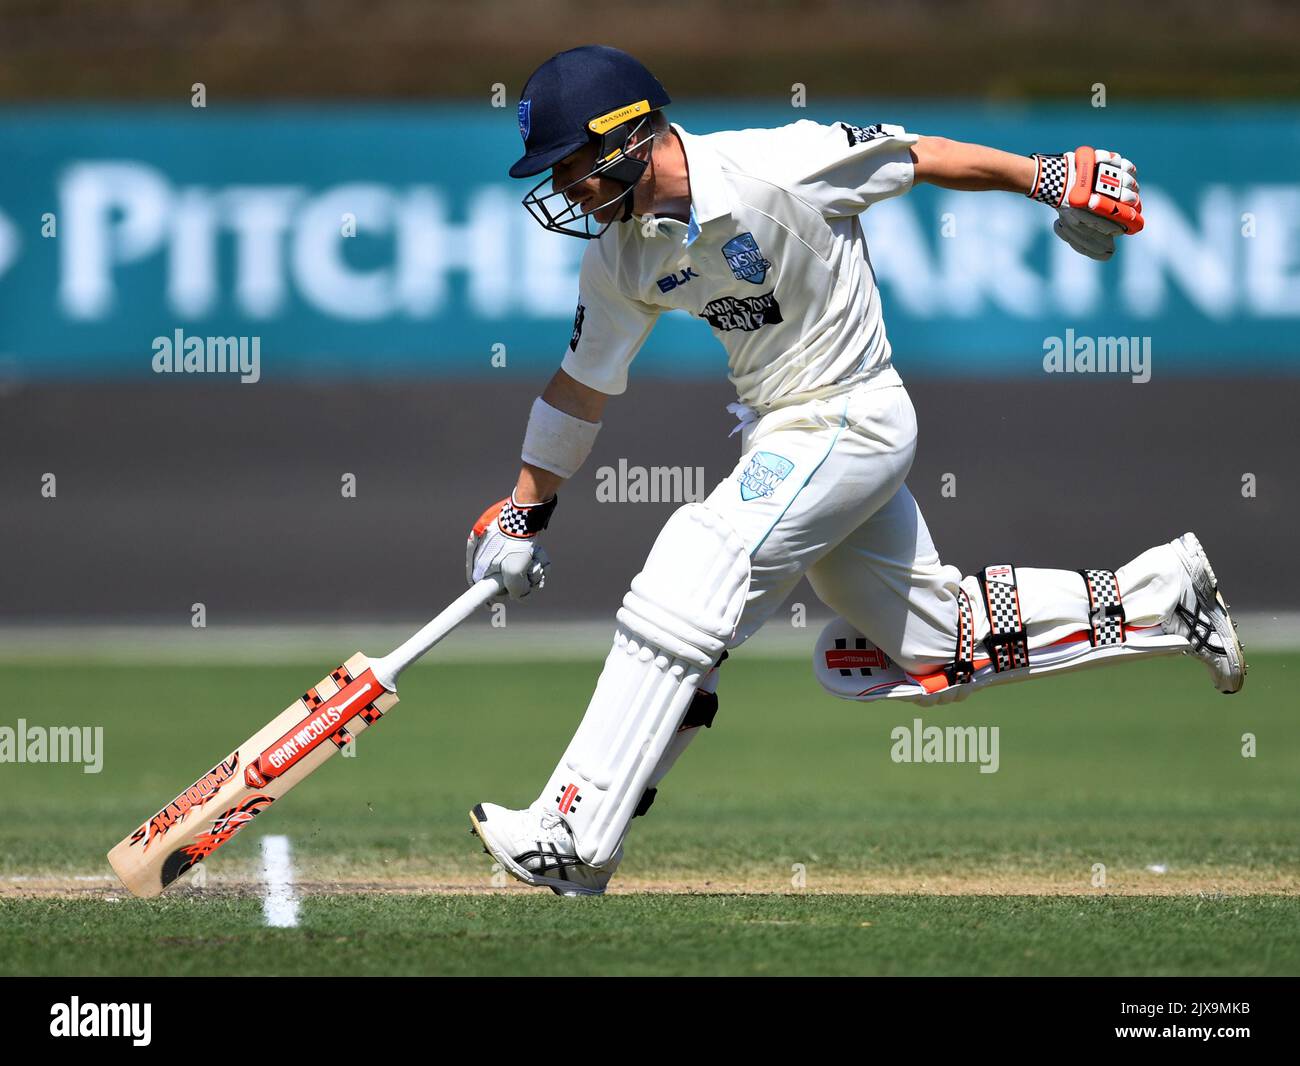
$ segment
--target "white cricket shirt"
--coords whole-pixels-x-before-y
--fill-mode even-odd
[[[870,378],[897,385],[875,280],[858,214],[874,202],[906,192],[914,180],[909,148],[918,138],[895,125],[825,124],[804,120],[783,127],[692,135],[673,123],[686,152],[691,195],[691,223],[663,219],[616,224],[587,246],[580,271],[579,304],[563,370],[578,381],[607,395],[625,392],[629,365],[664,309],[681,309],[708,322],[728,352],[729,376],[742,403],[761,410]]]

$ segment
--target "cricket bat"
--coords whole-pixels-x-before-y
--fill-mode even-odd
[[[109,863],[126,888],[139,898],[155,897],[189,869],[213,853],[252,820],[380,718],[397,703],[397,677],[402,670],[423,655],[478,608],[503,591],[498,578],[481,579],[391,654],[373,660],[358,651],[121,841],[108,854]]]

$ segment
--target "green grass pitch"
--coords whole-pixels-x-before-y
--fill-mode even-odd
[[[359,740],[356,758],[335,758],[212,858],[202,888],[183,882],[157,902],[135,901],[108,879],[107,849],[334,664],[193,667],[18,664],[6,668],[9,714],[0,724],[103,725],[106,761],[97,776],[70,765],[0,765],[0,974],[1300,974],[1300,739],[1291,680],[1300,675],[1300,655],[1253,655],[1251,678],[1239,697],[1216,695],[1201,666],[1180,656],[1010,685],[944,708],[841,702],[820,691],[805,659],[766,660],[740,650],[723,669],[719,715],[666,780],[651,814],[635,823],[610,896],[569,901],[502,881],[468,832],[467,809],[480,799],[520,806],[534,799],[584,708],[600,662],[472,664],[428,661],[403,676],[401,704]],[[974,764],[894,764],[889,731],[920,716],[928,723],[1000,727],[1000,769],[983,775]],[[288,835],[303,905],[298,929],[266,929],[258,893],[258,836]],[[1243,757],[1243,733],[1255,737],[1255,756]]]

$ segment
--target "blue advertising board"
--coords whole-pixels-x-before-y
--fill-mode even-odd
[[[135,377],[150,374],[155,338],[184,335],[257,337],[264,376],[487,375],[496,362],[543,373],[557,364],[570,334],[582,241],[542,231],[518,203],[528,185],[504,173],[520,149],[513,107],[478,106],[67,107],[0,109],[0,370],[30,379]],[[863,215],[896,360],[905,377],[1028,375],[1042,371],[1045,338],[1074,335],[1145,338],[1158,373],[1295,373],[1300,357],[1300,108],[1280,105],[1231,108],[1031,106],[996,109],[956,104],[849,101],[799,108],[782,102],[673,106],[671,116],[695,133],[796,121],[898,122],[917,132],[985,143],[1016,152],[1057,151],[1085,143],[1121,150],[1138,164],[1147,227],[1104,265],[1078,256],[1050,234],[1054,213],[1021,197],[918,188]],[[705,323],[676,312],[663,317],[633,369],[635,374],[722,375],[726,357]]]

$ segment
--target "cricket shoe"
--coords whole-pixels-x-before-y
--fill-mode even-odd
[[[1167,630],[1186,638],[1191,645],[1186,652],[1200,659],[1207,665],[1216,688],[1226,694],[1236,693],[1243,687],[1246,671],[1243,648],[1227,605],[1219,589],[1215,573],[1199,540],[1194,533],[1189,532],[1170,542],[1186,574],[1184,593],[1166,624]]]
[[[472,829],[484,845],[484,850],[515,878],[529,885],[549,888],[559,896],[602,895],[624,854],[621,845],[609,863],[600,869],[582,861],[577,854],[572,834],[560,814],[536,804],[524,810],[513,810],[489,803],[475,805],[470,814]]]

